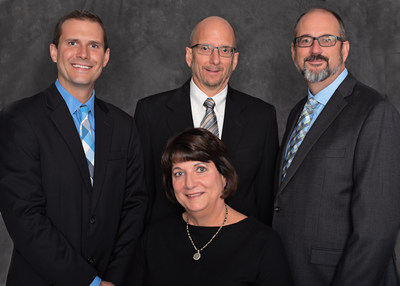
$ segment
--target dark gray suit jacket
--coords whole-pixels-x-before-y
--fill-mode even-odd
[[[54,84],[46,90],[35,96],[21,100],[2,111],[0,119],[0,210],[14,245],[7,285],[89,285],[96,275],[120,285],[131,285],[124,279],[130,270],[130,262],[137,239],[141,233],[146,210],[147,196],[145,191],[142,153],[133,118],[115,107],[96,98],[95,103],[95,164],[93,189],[91,186],[86,159],[79,136],[66,104]]]
[[[280,234],[287,252],[294,279],[296,285],[313,286],[335,285],[339,286],[354,285],[372,286],[383,285],[384,279],[387,285],[396,285],[386,275],[388,266],[393,267],[392,258],[396,234],[400,224],[400,117],[396,109],[375,91],[359,82],[350,73],[333,95],[309,131],[299,149],[282,184],[280,181],[285,149],[293,129],[307,98],[305,98],[295,106],[289,116],[276,170],[273,228]]]
[[[253,215],[265,223],[271,224],[273,195],[272,191],[274,166],[278,149],[278,140],[275,108],[261,100],[235,90],[229,87],[227,96],[223,129],[222,140],[226,145],[231,156],[239,177],[239,186],[235,196],[227,200],[232,207],[248,215]],[[161,156],[168,139],[174,135],[188,128],[193,128],[193,122],[190,101],[190,79],[181,88],[148,97],[140,100],[137,104],[135,115],[136,124],[140,133],[144,152],[146,181],[151,194],[151,212],[150,217],[151,221],[157,220],[169,213],[179,211],[178,207],[169,202],[162,187]]]

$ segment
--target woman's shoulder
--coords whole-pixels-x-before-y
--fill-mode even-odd
[[[275,230],[274,230],[269,226],[256,219],[255,217],[251,216],[249,216],[242,220],[237,223],[237,225],[241,232],[245,234],[253,236],[263,240],[279,240],[279,236]]]

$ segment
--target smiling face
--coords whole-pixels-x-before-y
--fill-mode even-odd
[[[232,73],[235,69],[237,64],[239,55],[236,51],[232,57],[227,58],[219,56],[217,48],[215,49],[211,55],[202,55],[197,53],[195,48],[186,47],[186,59],[187,65],[191,68],[194,81],[199,88],[210,97],[215,95],[224,89],[227,84]],[[227,21],[219,17],[209,17],[200,22],[194,29],[191,41],[191,45],[200,44],[210,44],[216,47],[225,46],[236,47],[236,41],[233,29]]]
[[[62,25],[62,31],[59,40],[58,47],[52,43],[50,46],[50,54],[53,62],[57,63],[58,74],[58,78],[62,86],[70,93],[74,96],[84,90],[90,98],[95,82],[108,62],[110,53],[109,49],[104,50],[104,42],[103,31],[99,23],[85,20],[68,19]]]
[[[185,208],[188,213],[195,216],[199,214],[212,214],[224,206],[224,201],[221,197],[223,191],[226,184],[226,180],[224,176],[219,173],[215,165],[212,161],[207,162],[195,161],[187,161],[185,162],[173,163],[172,168],[172,184],[177,201]]]
[[[292,42],[291,50],[292,54],[292,58],[298,70],[302,73],[309,85],[316,83],[320,86],[317,91],[327,86],[335,80],[340,73],[344,70],[346,61],[349,51],[349,41],[341,42],[338,40],[334,46],[328,47],[321,47],[316,39],[311,47],[297,47]],[[338,20],[330,13],[324,10],[317,9],[309,12],[301,18],[297,25],[295,37],[306,36],[318,37],[324,35],[329,35],[340,36],[340,26]]]

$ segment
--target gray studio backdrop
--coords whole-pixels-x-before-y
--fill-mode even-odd
[[[61,15],[73,9],[90,9],[101,16],[107,28],[111,52],[111,60],[96,85],[96,95],[113,103],[133,115],[137,101],[144,96],[175,88],[183,84],[190,74],[184,58],[190,32],[196,22],[207,16],[218,15],[227,18],[236,29],[240,54],[238,66],[231,79],[231,85],[236,88],[276,105],[280,136],[282,137],[289,111],[300,98],[306,95],[305,84],[293,65],[290,55],[290,45],[293,25],[300,13],[311,7],[320,6],[333,9],[341,15],[346,25],[351,45],[347,67],[358,79],[378,90],[400,110],[400,99],[398,92],[400,85],[400,0],[371,1],[367,0],[296,0],[271,1],[267,0],[161,0],[157,1],[121,0],[82,1],[76,0],[0,0],[0,109],[12,101],[35,94],[52,84],[56,78],[56,69],[49,56],[49,48],[54,24]],[[12,244],[0,216],[0,285],[4,285]]]

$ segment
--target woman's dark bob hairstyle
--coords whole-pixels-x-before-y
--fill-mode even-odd
[[[215,165],[220,174],[224,176],[226,180],[226,185],[220,197],[224,199],[233,195],[237,189],[238,181],[238,177],[226,147],[220,139],[207,130],[200,128],[193,128],[184,131],[170,139],[162,155],[161,163],[163,176],[163,184],[168,198],[173,202],[177,203],[172,184],[172,167],[174,163],[192,161],[208,162],[212,161]]]

